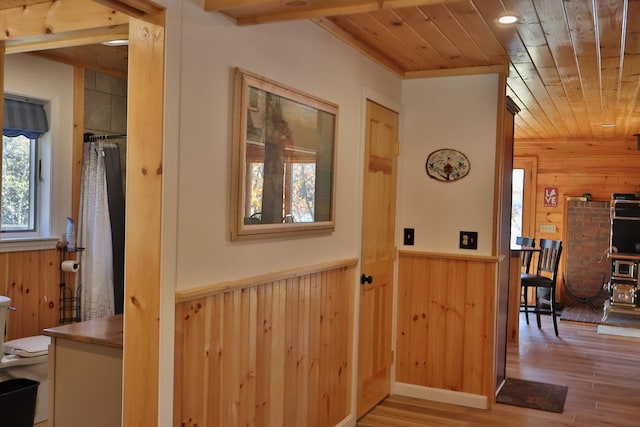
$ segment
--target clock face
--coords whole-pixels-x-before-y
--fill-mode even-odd
[[[470,170],[470,163],[467,157],[462,153],[453,149],[440,149],[433,152],[428,156],[425,164],[425,168],[428,176],[439,181],[446,182],[451,182],[459,180],[467,176]]]

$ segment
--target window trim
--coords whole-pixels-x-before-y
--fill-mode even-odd
[[[0,253],[45,250],[56,249],[59,239],[52,237],[27,237],[25,238],[3,238],[0,242]]]

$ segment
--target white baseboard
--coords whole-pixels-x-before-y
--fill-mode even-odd
[[[344,419],[342,421],[335,425],[335,427],[351,427],[355,426],[356,422],[355,415],[351,414]]]
[[[434,388],[403,383],[395,383],[395,393],[399,395],[452,404],[479,409],[488,409],[487,396]]]

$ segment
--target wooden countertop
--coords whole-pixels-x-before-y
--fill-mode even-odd
[[[62,338],[74,341],[82,342],[123,349],[123,315],[119,314],[107,318],[97,319],[44,329],[43,334],[55,338]]]

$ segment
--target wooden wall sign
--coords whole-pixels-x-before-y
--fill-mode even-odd
[[[557,187],[545,187],[544,192],[544,206],[547,207],[557,207],[558,205],[558,191]]]

